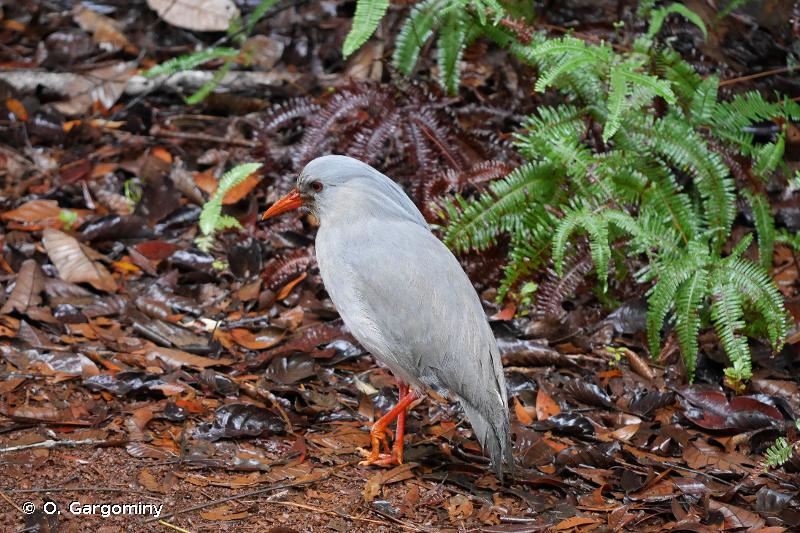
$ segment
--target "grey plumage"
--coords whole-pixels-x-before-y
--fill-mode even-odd
[[[331,299],[356,339],[401,380],[423,392],[428,388],[446,391],[460,402],[481,444],[490,457],[498,474],[502,477],[503,463],[513,468],[505,380],[496,342],[474,288],[453,254],[433,235],[419,210],[397,184],[370,166],[345,156],[324,156],[309,162],[299,177],[297,187],[304,202],[318,218],[320,225],[316,240],[316,253],[321,275]]]

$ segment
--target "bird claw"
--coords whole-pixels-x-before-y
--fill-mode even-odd
[[[367,459],[359,462],[359,466],[369,467],[369,466],[392,467],[403,464],[402,457],[398,457],[397,453],[393,452],[389,454],[379,454],[373,458],[371,453]]]
[[[359,466],[370,466],[374,465],[386,467],[397,466],[403,463],[402,450],[398,451],[397,446],[390,451],[387,435],[392,433],[385,429],[380,431],[371,431],[371,436],[372,446],[370,452],[359,447],[359,451],[366,457],[365,460],[359,462]],[[381,445],[383,446],[385,453],[380,453]]]

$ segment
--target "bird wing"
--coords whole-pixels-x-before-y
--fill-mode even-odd
[[[510,457],[510,448],[505,381],[499,351],[476,291],[453,254],[426,228],[409,220],[370,218],[355,224],[338,224],[334,227],[322,228],[317,238],[317,253],[320,270],[328,292],[347,325],[360,342],[402,379],[412,384],[422,383],[432,388],[443,388],[460,400],[483,446],[489,452],[497,466]]]

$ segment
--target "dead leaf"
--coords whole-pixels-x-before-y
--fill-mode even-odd
[[[522,424],[526,425],[530,425],[533,423],[533,419],[531,415],[527,411],[524,405],[523,406],[518,397],[514,397],[514,405],[515,413],[518,419]]]
[[[63,92],[72,96],[69,100],[52,104],[61,112],[70,116],[82,114],[91,108],[96,101],[104,108],[108,110],[112,107],[123,93],[130,79],[136,71],[137,66],[135,62],[121,62],[112,65],[89,71],[80,76],[75,76]]]
[[[235,328],[228,331],[235,342],[244,347],[251,350],[263,350],[271,347],[283,340],[284,335],[279,332],[272,330],[265,330],[261,332],[255,333],[247,329],[241,328]]]
[[[602,522],[597,519],[586,517],[582,517],[576,516],[564,520],[553,526],[553,530],[558,531],[563,531],[575,528],[580,526],[598,524]]]
[[[83,30],[92,34],[94,42],[100,45],[108,51],[117,51],[130,45],[130,43],[123,33],[121,25],[116,21],[104,15],[98,13],[86,7],[80,6],[76,11],[73,17],[75,21]]]
[[[42,302],[41,293],[44,288],[44,275],[35,260],[29,259],[24,261],[17,275],[14,287],[9,298],[0,310],[0,314],[7,314],[15,310],[23,314],[30,307],[38,307]]]
[[[164,485],[158,480],[156,478],[147,468],[143,468],[139,473],[138,480],[139,483],[142,487],[151,492],[162,493],[162,494],[166,492]]]
[[[117,288],[116,281],[103,265],[97,262],[90,260],[87,254],[76,239],[60,231],[48,228],[44,230],[42,239],[46,252],[58,271],[61,278],[66,281],[76,283],[87,282],[100,291],[115,292]]]
[[[448,500],[447,509],[450,520],[454,522],[465,519],[472,515],[474,508],[472,503],[469,498],[461,494],[457,494]]]
[[[200,512],[201,517],[207,520],[220,521],[226,521],[241,520],[250,517],[251,513],[247,511],[232,512],[230,505],[225,504],[225,505]]]
[[[537,392],[536,405],[536,410],[537,420],[542,421],[546,420],[552,416],[560,414],[560,407],[552,398],[549,394],[540,387]]]
[[[151,350],[147,354],[145,360],[150,363],[154,363],[159,360],[163,362],[168,366],[172,368],[179,368],[186,366],[201,370],[209,367],[229,365],[234,361],[226,358],[214,359],[196,355],[180,350],[159,347]]]
[[[17,119],[23,122],[27,122],[28,118],[28,114],[27,110],[22,102],[17,99],[12,97],[8,97],[5,101],[6,107]]]
[[[57,220],[61,211],[57,201],[53,200],[45,200],[37,199],[25,203],[15,209],[0,214],[0,219],[7,220],[12,220],[17,222],[43,224],[47,221],[55,219]]]
[[[709,500],[708,507],[710,510],[719,512],[724,516],[723,529],[737,529],[750,530],[765,527],[765,521],[758,515],[741,507],[730,504],[718,502],[714,500]]]
[[[236,203],[247,196],[260,182],[262,177],[258,172],[254,172],[246,177],[245,179],[227,192],[224,196],[222,202],[223,205],[228,205]]]
[[[147,0],[148,6],[157,12],[160,17],[170,25],[195,31],[227,31],[231,19],[240,16],[240,12],[232,0]]]

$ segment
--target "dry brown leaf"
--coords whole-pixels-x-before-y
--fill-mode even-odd
[[[263,350],[271,347],[283,340],[284,335],[271,330],[267,330],[260,333],[254,333],[249,330],[242,328],[234,328],[229,331],[230,335],[236,343],[250,350]]]
[[[201,370],[213,366],[219,366],[230,365],[233,361],[227,358],[213,359],[192,354],[181,350],[158,347],[150,350],[146,356],[146,362],[153,363],[160,360],[168,366],[172,368],[179,368],[186,366]]]
[[[224,196],[222,202],[223,205],[228,205],[236,203],[248,195],[260,182],[262,177],[258,172],[254,172],[246,177],[245,179],[227,192]]]
[[[301,282],[307,277],[307,272],[303,272],[300,276],[289,282],[282,288],[276,296],[276,300],[281,300],[286,298],[291,292],[294,287]]]
[[[147,490],[151,492],[162,493],[162,494],[166,492],[164,485],[159,481],[156,478],[148,469],[144,468],[139,472],[138,481],[141,486]]]
[[[586,517],[582,517],[576,516],[564,520],[553,526],[553,530],[558,531],[563,531],[575,528],[580,526],[598,524],[602,522],[597,519]]]
[[[27,122],[29,118],[27,110],[24,105],[21,101],[15,98],[11,97],[7,97],[5,100],[6,108],[19,120],[23,122]]]
[[[46,225],[50,225],[56,221],[60,227],[61,223],[59,217],[61,210],[56,200],[43,200],[39,199],[29,201],[12,210],[0,214],[0,219],[24,223],[32,223],[39,226]]]
[[[723,529],[735,529],[750,530],[765,527],[765,521],[758,515],[741,507],[730,504],[718,502],[714,500],[709,500],[708,507],[710,510],[719,512],[724,516]]]
[[[44,288],[44,275],[35,260],[29,259],[24,261],[16,277],[15,285],[8,299],[0,310],[0,314],[6,314],[15,310],[23,314],[30,307],[38,307],[42,302],[41,293]]]
[[[90,109],[95,102],[99,102],[104,109],[110,109],[123,93],[130,79],[136,71],[136,62],[122,62],[89,71],[80,76],[76,76],[63,92],[72,96],[68,101],[54,103],[54,107],[66,115],[79,115]]]
[[[617,429],[610,433],[610,436],[612,439],[626,442],[630,440],[638,431],[640,427],[641,423],[636,423],[623,426]]]
[[[117,51],[130,45],[129,41],[122,32],[122,27],[118,22],[104,15],[98,13],[81,5],[76,11],[73,17],[76,23],[84,30],[92,34],[94,42],[101,45],[105,44],[109,51]]]
[[[232,0],[147,0],[148,6],[157,12],[160,17],[170,25],[194,31],[223,31],[227,30],[231,19],[240,16],[240,12]]]
[[[537,420],[541,421],[546,420],[552,416],[559,414],[561,412],[558,404],[553,400],[551,396],[540,387],[537,392],[536,405],[536,410]]]
[[[381,472],[377,472],[368,478],[363,490],[363,497],[366,502],[371,502],[381,493],[382,487],[382,477]]]
[[[472,503],[469,498],[461,494],[457,494],[449,499],[448,502],[447,509],[450,520],[454,522],[465,519],[472,515],[474,508]]]
[[[726,452],[721,450],[702,441],[698,440],[690,443],[684,452],[684,459],[689,467],[698,470],[708,470],[717,473],[732,473],[743,474],[749,472],[755,461],[740,453],[736,452]]]
[[[230,505],[225,504],[225,505],[200,512],[201,517],[207,520],[218,521],[229,521],[245,519],[251,516],[251,513],[247,511],[232,512]]]
[[[118,289],[115,280],[102,264],[92,261],[76,239],[60,231],[48,228],[44,230],[42,239],[46,252],[58,271],[61,278],[66,281],[76,283],[86,282],[101,291],[114,292]]]
[[[531,425],[533,422],[533,417],[527,411],[524,405],[519,401],[518,397],[514,397],[514,408],[517,418],[522,424],[527,425]]]

